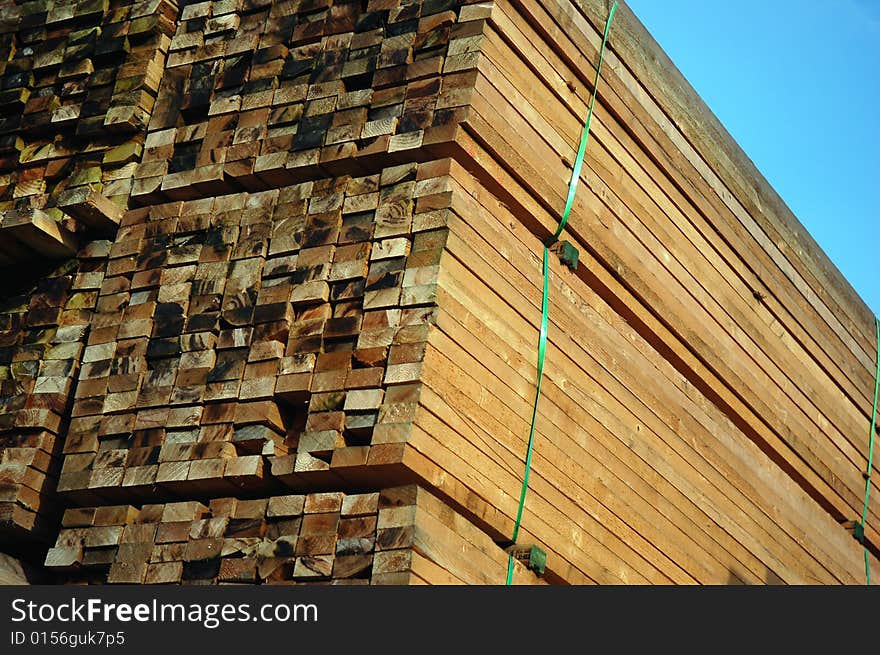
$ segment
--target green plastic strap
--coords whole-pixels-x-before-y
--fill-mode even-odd
[[[597,65],[592,94],[577,154],[572,171],[565,208],[555,233],[548,244],[551,244],[559,238],[568,221],[573,205],[587,146],[591,123],[605,50],[612,20],[618,5],[615,1],[610,10],[605,27]]]
[[[875,316],[876,339],[877,343],[876,366],[872,414],[870,427],[864,504],[861,519],[861,524],[863,535],[867,521],[873,464],[873,457],[877,416],[878,398],[878,390],[880,390],[880,320]],[[866,581],[867,586],[871,584],[869,556],[868,548],[863,539]]]
[[[606,23],[599,55],[592,95],[569,185],[568,196],[564,210],[556,231],[548,243],[544,246],[542,267],[543,285],[541,309],[542,313],[538,349],[536,390],[526,454],[525,467],[518,508],[511,542],[516,543],[520,529],[529,480],[543,374],[547,343],[549,292],[549,245],[556,241],[566,225],[572,208],[585,155],[603,59],[611,24],[618,4],[615,0],[610,10]],[[506,585],[512,585],[514,569],[514,557],[510,553],[509,558]]]
[[[543,283],[541,310],[542,314],[538,350],[536,389],[527,448],[524,473],[519,502],[512,538],[512,542],[516,543],[521,524],[530,473],[538,411],[546,352],[549,315],[548,309],[549,299],[549,248],[544,245],[542,269]],[[512,553],[509,558],[506,584],[511,586],[514,568],[514,559]]]
[[[516,543],[521,524],[530,473],[538,411],[546,352],[549,315],[548,309],[549,297],[549,249],[545,246],[543,250],[543,262],[542,266],[543,284],[541,312],[542,311],[538,350],[537,377],[536,389],[527,448],[523,481],[515,524],[511,540]]]

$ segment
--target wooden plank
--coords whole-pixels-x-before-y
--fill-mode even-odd
[[[97,231],[105,232],[115,229],[118,225],[124,211],[122,208],[95,191],[87,187],[70,189],[60,194],[57,200],[58,207]]]
[[[58,224],[42,210],[32,209],[30,210],[9,210],[5,212],[0,220],[0,229],[4,233],[13,237],[31,250],[53,259],[69,257],[75,254],[77,249],[77,241],[75,236]]]
[[[100,515],[101,528],[88,519],[83,527],[73,514],[46,558],[46,566],[53,571],[66,572],[71,580],[102,581],[108,583],[183,584],[194,581],[247,584],[272,583],[386,583],[407,578],[407,574],[422,571],[424,580],[437,584],[487,581],[506,573],[506,553],[485,535],[424,489],[412,486],[386,489],[373,494],[315,493],[304,496],[272,496],[267,499],[247,501],[230,498],[214,499],[208,507],[191,501],[142,506],[141,510],[126,505],[77,510],[78,515]],[[540,580],[517,564],[516,583],[537,584]],[[470,562],[465,551],[474,546],[482,559]],[[422,549],[417,551],[413,536],[418,533]]]

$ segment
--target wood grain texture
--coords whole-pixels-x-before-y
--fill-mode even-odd
[[[192,584],[219,583],[264,584],[382,584],[417,575],[434,584],[494,584],[506,574],[507,557],[502,548],[423,488],[408,485],[360,495],[331,492],[278,496],[252,501],[221,497],[206,504],[190,502],[68,510],[55,546],[48,551],[45,564],[51,571],[65,572],[70,583],[143,584]],[[516,584],[539,584],[543,581],[517,563],[514,580]],[[107,553],[107,557],[93,557],[98,553]]]
[[[7,9],[0,27],[0,266],[20,268],[0,298],[0,543],[56,544],[44,561],[63,581],[146,584],[207,583],[500,584],[516,510],[535,391],[543,242],[557,227],[589,98],[608,3],[591,0],[424,0],[203,2],[186,5],[161,0],[78,11],[36,2]],[[554,583],[859,583],[863,576],[861,548],[849,532],[861,511],[874,364],[870,313],[624,5],[613,24],[585,161],[565,238],[579,250],[579,265],[569,271],[551,250],[548,355],[520,545],[536,544],[548,553],[546,581]],[[866,530],[870,567],[878,567],[880,498],[872,497]],[[53,271],[32,262],[66,257]],[[517,568],[517,581],[535,582],[531,573]]]

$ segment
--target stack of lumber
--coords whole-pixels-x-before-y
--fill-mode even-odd
[[[4,295],[0,307],[0,495],[0,547],[17,552],[30,549],[36,544],[51,544],[56,529],[58,504],[55,493],[63,443],[77,376],[90,325],[91,313],[98,304],[98,292],[103,276],[101,270],[110,247],[108,241],[95,241],[79,253],[79,257],[49,271],[33,284],[11,276],[3,282]]]
[[[46,556],[46,567],[56,571],[69,571],[68,582],[111,584],[492,584],[506,574],[507,558],[488,537],[425,490],[413,485],[363,494],[332,492],[277,496],[255,500],[220,498],[206,504],[190,501],[145,505],[139,508],[128,505],[67,509],[56,545]],[[533,584],[539,581],[517,561],[514,583]]]
[[[9,172],[0,231],[0,263],[13,264],[27,239],[71,261],[51,276],[37,270],[5,292],[0,328],[0,462],[9,463],[7,513],[22,531],[54,500],[70,507],[46,565],[75,582],[502,582],[516,517],[535,393],[544,243],[561,216],[608,9],[604,0],[365,0],[217,0],[176,6],[160,1],[118,6],[33,3],[2,10],[9,60],[0,95],[9,105],[0,124]],[[535,544],[547,553],[547,581],[574,583],[860,583],[865,576],[863,547],[844,526],[861,516],[874,372],[873,320],[871,314],[624,5],[614,19],[580,185],[564,236],[581,252],[572,268],[550,261],[548,350],[519,546]],[[880,494],[872,494],[865,534],[868,566],[880,577]],[[133,66],[111,72],[95,52],[105,34]],[[30,100],[54,94],[72,116],[57,127]],[[68,60],[87,71],[80,93],[65,94]],[[411,527],[412,539],[387,548],[384,527]],[[36,54],[60,49],[62,60],[42,68]],[[53,542],[59,522],[46,519],[40,543]],[[363,551],[347,552],[349,531],[360,530]],[[407,517],[399,526],[384,525],[383,512]]]
[[[307,1],[227,0],[190,4],[182,9],[145,144],[146,150],[137,171],[133,195],[140,202],[192,198],[237,188],[249,190],[271,188],[313,177],[339,174],[404,160],[423,159],[432,147],[446,142],[465,109],[473,80],[475,40],[482,27],[483,6],[450,0],[313,0]]]
[[[585,186],[574,206],[568,234],[586,251],[577,274],[623,316],[754,443],[837,522],[861,515],[874,370],[874,335],[871,314],[732,143],[671,66],[656,66],[662,54],[625,8],[615,22],[582,182]],[[464,164],[491,180],[490,186],[540,238],[547,234],[564,205],[567,176],[589,94],[588,84],[605,13],[602,2],[500,2],[495,2],[483,38],[478,76],[462,143],[471,161]],[[875,555],[880,544],[880,498],[872,496],[866,533]],[[538,203],[551,210],[543,218]]]
[[[389,439],[371,447],[375,427],[413,403],[410,383],[416,381],[434,304],[436,268],[445,242],[444,162],[388,167],[369,177],[341,177],[263,191],[157,205],[127,212],[111,249],[73,404],[59,491],[76,502],[139,498],[145,493],[197,497],[270,488],[264,458],[273,455],[272,473],[293,484],[299,473],[323,473],[322,481],[335,480],[335,472],[381,461]]]
[[[622,317],[574,273],[555,260],[551,263],[549,344],[521,542],[540,544],[549,554],[548,565],[567,581],[610,583],[776,582],[797,583],[861,582],[864,571],[861,547],[846,531]],[[422,456],[416,470],[504,534],[510,534],[516,513],[535,385],[535,345],[541,317],[541,245],[475,177],[452,168],[452,211],[447,249],[440,266],[437,329],[431,332],[422,368],[420,406],[407,443]],[[872,554],[872,568],[880,570]]]
[[[0,265],[48,257],[61,258],[75,255],[77,234],[113,231],[132,188],[134,171],[143,152],[146,129],[156,97],[177,15],[177,5],[171,0],[109,2],[98,0],[37,0],[18,4],[6,3],[0,11],[0,50],[4,55],[0,71],[0,237],[5,241]]]

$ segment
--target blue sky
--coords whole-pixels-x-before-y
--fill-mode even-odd
[[[875,314],[880,315],[880,79],[880,0],[737,0],[626,0],[641,21]]]

